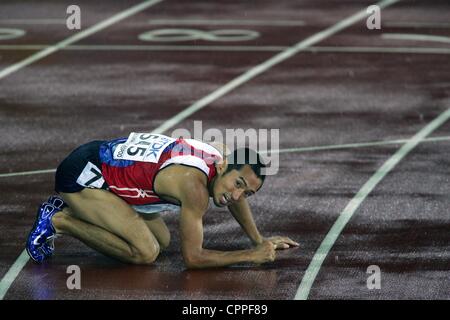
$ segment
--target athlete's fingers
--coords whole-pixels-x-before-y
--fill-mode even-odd
[[[275,236],[267,239],[273,243],[277,244],[282,243],[287,244],[293,246],[299,246],[299,243],[298,243],[287,237]]]
[[[299,243],[296,242],[289,238],[284,238],[284,242],[290,245],[295,246],[299,246]]]

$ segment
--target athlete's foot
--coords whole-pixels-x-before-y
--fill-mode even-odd
[[[66,221],[68,216],[68,212],[67,208],[64,208],[64,209],[55,213],[52,218],[51,221],[56,233],[56,235],[60,235],[64,234],[63,228],[64,230],[64,224]]]
[[[31,259],[40,264],[44,259],[48,258],[53,254],[54,248],[53,241],[56,235],[56,231],[52,224],[52,218],[60,209],[51,204],[45,202],[39,207],[36,220],[29,234],[26,245],[26,249]]]

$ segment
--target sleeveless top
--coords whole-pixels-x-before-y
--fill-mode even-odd
[[[222,156],[218,150],[203,142],[192,139],[175,139],[164,135],[149,133],[131,133],[128,138],[122,138],[104,142],[100,147],[99,151],[102,174],[111,192],[115,194],[134,207],[137,211],[148,213],[174,209],[174,205],[160,198],[154,190],[154,181],[158,172],[167,167],[174,164],[185,165],[199,169],[205,174],[209,184],[216,174],[215,162],[222,160]]]

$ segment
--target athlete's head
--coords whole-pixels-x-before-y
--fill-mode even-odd
[[[265,180],[265,176],[262,171],[265,166],[261,159],[260,155],[253,150],[248,148],[240,148],[229,154],[223,162],[216,164],[217,174],[212,184],[211,193],[214,203],[218,206],[227,206],[237,201],[243,197],[251,196],[261,188]]]

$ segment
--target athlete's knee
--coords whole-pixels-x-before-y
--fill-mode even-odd
[[[132,249],[133,261],[139,264],[149,264],[153,263],[156,259],[160,252],[160,246],[157,240],[151,233],[148,229],[143,221],[137,218],[129,227],[135,226],[132,228],[133,232],[127,233],[129,236],[129,242]]]
[[[160,234],[162,235],[159,235],[158,241],[161,249],[165,249],[170,245],[171,237],[169,230],[164,232]]]
[[[156,219],[147,219],[146,223],[148,228],[150,231],[155,237],[159,243],[161,249],[165,249],[169,246],[171,239],[170,231],[169,230],[167,226],[162,219],[160,217]]]

